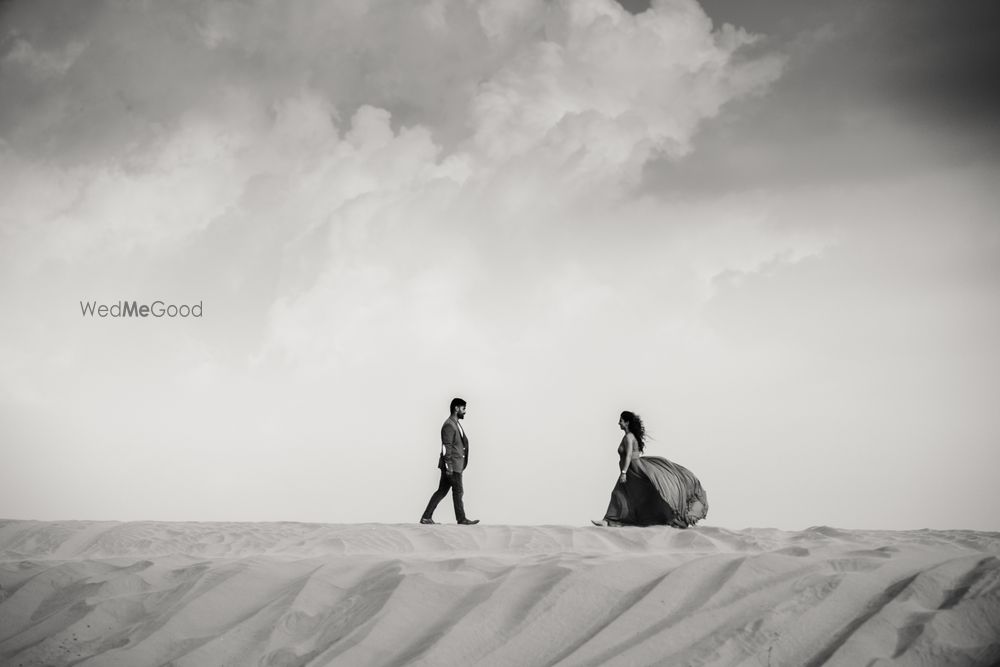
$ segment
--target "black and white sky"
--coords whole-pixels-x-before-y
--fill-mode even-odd
[[[4,467],[0,517],[413,522],[436,484],[437,433],[453,395],[466,397],[472,452],[466,484],[469,513],[491,523],[578,524],[602,515],[616,477],[619,411],[643,414],[652,435],[649,450],[695,470],[709,491],[711,524],[727,526],[997,529],[1000,457],[1000,123],[1000,5],[984,1],[659,0],[650,2],[598,0],[342,0],[222,0],[177,2],[7,0],[0,4],[0,434]],[[83,318],[79,302],[204,303],[202,319]]]

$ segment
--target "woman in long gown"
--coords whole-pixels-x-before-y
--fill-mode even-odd
[[[640,526],[663,525],[686,529],[707,516],[707,495],[697,477],[686,468],[661,457],[643,455],[645,447],[645,429],[640,416],[626,410],[620,414],[619,426],[625,433],[618,448],[620,476],[612,494],[604,519],[591,521],[596,525],[605,526],[636,525]]]

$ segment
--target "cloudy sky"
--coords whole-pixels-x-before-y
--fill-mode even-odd
[[[471,457],[466,479],[468,514],[489,523],[580,525],[603,515],[616,476],[619,411],[640,412],[653,437],[647,450],[692,468],[710,493],[709,523],[724,526],[998,529],[1000,450],[1000,163],[998,13],[994,3],[689,0],[483,0],[334,0],[172,2],[7,0],[0,7],[0,515],[7,518],[415,522],[437,482],[438,431],[452,396],[467,398]],[[117,302],[203,304],[202,318],[84,318],[79,302]],[[449,500],[435,518],[452,521]]]

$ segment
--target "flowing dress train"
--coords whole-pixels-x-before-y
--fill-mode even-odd
[[[679,528],[689,527],[706,517],[708,508],[707,495],[697,477],[686,468],[661,457],[651,456],[634,456],[627,471],[625,483],[616,483],[604,519],[612,524],[647,526],[652,525],[667,525]]]

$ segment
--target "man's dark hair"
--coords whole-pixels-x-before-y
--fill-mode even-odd
[[[466,401],[464,399],[455,397],[457,398],[453,398],[450,404],[450,413],[454,413],[457,407],[463,407],[467,405]]]

